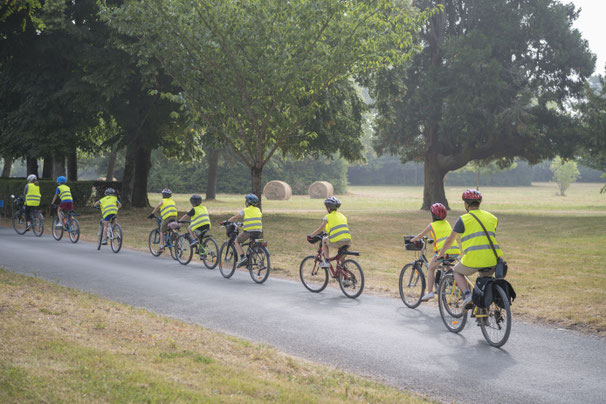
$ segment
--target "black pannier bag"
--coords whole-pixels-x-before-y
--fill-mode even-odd
[[[472,300],[475,305],[480,308],[488,308],[492,304],[493,300],[493,282],[494,278],[490,277],[478,277],[472,293]]]

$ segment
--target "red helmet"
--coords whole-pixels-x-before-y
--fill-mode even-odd
[[[465,191],[464,191],[462,195],[462,199],[466,202],[468,203],[475,202],[477,201],[478,203],[482,201],[482,194],[478,191],[474,189],[469,189]]]
[[[435,203],[430,206],[430,210],[432,214],[441,219],[445,219],[447,215],[447,211],[445,206],[443,204],[439,203]]]

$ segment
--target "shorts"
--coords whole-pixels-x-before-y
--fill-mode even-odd
[[[168,225],[171,223],[176,221],[177,220],[176,217],[170,217],[166,219],[163,219],[161,223],[160,230],[161,232],[165,232],[169,230]]]
[[[458,259],[459,257],[459,255],[457,254],[446,254],[445,256],[437,260],[439,262],[443,262],[447,255],[448,258]],[[434,258],[436,258],[438,254],[439,253],[435,253]]]
[[[258,239],[263,237],[263,233],[260,231],[254,231],[250,232],[246,231],[244,231],[238,235],[237,239],[238,243],[242,244],[243,243],[253,236],[253,235]]]
[[[323,239],[329,242],[328,243],[328,247],[332,249],[338,249],[344,246],[351,246],[352,244],[351,239],[347,240],[340,240],[336,242],[332,242],[328,241],[328,236]]]
[[[110,221],[114,218],[118,216],[115,214],[111,214],[107,216],[108,217],[103,218],[103,221],[109,222]]]
[[[209,225],[207,224],[194,229],[193,232],[194,234],[199,237],[206,233],[209,229]]]
[[[59,209],[66,212],[70,212],[74,210],[73,202],[61,202],[59,205]]]
[[[481,270],[482,269],[483,271],[479,272],[481,276],[493,276],[495,272],[496,268],[492,266],[489,270],[484,270],[486,268],[474,268],[468,267],[464,265],[460,262],[459,262],[453,267],[453,271],[460,274],[469,276]]]

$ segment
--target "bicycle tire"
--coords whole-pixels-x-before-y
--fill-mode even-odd
[[[170,242],[170,246],[168,247],[170,252],[170,254],[173,259],[174,260],[178,261],[178,256],[179,252],[177,249],[177,244],[179,236],[179,234],[177,233],[172,232],[168,235]],[[166,239],[166,234],[165,237]]]
[[[99,225],[98,236],[97,250],[99,251],[101,247],[102,243],[103,235],[103,220],[101,220]]]
[[[320,267],[315,255],[311,255],[304,258],[301,262],[299,272],[301,281],[306,289],[314,293],[319,293],[325,289],[329,281],[328,270],[327,268]]]
[[[150,252],[154,257],[158,257],[163,253],[158,251],[160,247],[160,233],[158,229],[153,229],[150,233],[148,239],[148,247]],[[153,246],[156,244],[157,248]]]
[[[349,298],[357,298],[362,292],[364,288],[364,275],[361,267],[355,260],[349,259],[344,261],[342,265],[343,269],[339,272],[338,277],[339,286],[344,294]],[[348,281],[351,281],[351,286],[344,284]],[[356,292],[350,292],[350,288]],[[345,275],[348,278],[344,279]]]
[[[44,216],[39,211],[38,214],[33,218],[32,223],[32,228],[33,232],[36,237],[40,237],[43,235],[44,231]]]
[[[257,246],[250,250],[249,261],[247,266],[249,269],[249,273],[253,281],[258,284],[262,284],[268,279],[271,269],[271,263],[270,254],[266,247],[261,246]]]
[[[74,244],[78,242],[80,235],[80,229],[78,220],[72,217],[70,221],[69,228],[69,235],[70,241]]]
[[[189,241],[185,234],[180,236],[177,240],[175,248],[178,252],[177,257],[178,262],[183,265],[187,265],[191,261],[193,254],[193,250],[190,245]]]
[[[412,262],[407,264],[402,268],[399,279],[399,291],[401,299],[406,306],[413,309],[420,305],[426,286],[425,276],[418,266],[416,262]]]
[[[121,227],[118,223],[114,223],[112,226],[112,230],[113,236],[111,240],[110,239],[110,244],[111,248],[114,253],[119,253],[121,249],[123,240],[123,235]]]
[[[19,210],[14,213],[12,217],[12,221],[13,227],[17,234],[21,235],[25,234],[27,227],[27,222],[24,216],[23,210]]]
[[[234,245],[226,241],[222,245],[219,256],[219,269],[223,277],[230,278],[235,273],[238,256]]]
[[[62,239],[64,232],[64,228],[60,221],[59,217],[57,216],[56,215],[52,225],[52,233],[53,237],[56,241],[60,241]],[[61,225],[58,227],[56,226]]]
[[[202,245],[205,251],[205,256],[201,258],[205,265],[207,269],[211,269],[212,270],[216,268],[218,264],[219,258],[219,247],[216,241],[212,238],[207,238],[203,240]]]
[[[467,320],[467,310],[460,306],[461,300],[460,292],[455,283],[454,276],[451,274],[447,274],[442,277],[438,291],[438,303],[440,315],[444,324],[449,331],[455,333],[462,331],[466,324]],[[452,302],[454,298],[456,301]]]
[[[495,290],[496,294],[495,298],[488,309],[488,317],[479,318],[480,327],[485,338],[489,345],[496,347],[501,347],[507,342],[511,331],[511,313],[509,301],[505,292],[500,286],[496,285]],[[497,298],[501,303],[504,307],[500,307],[497,302]],[[501,327],[504,320],[504,329]],[[497,331],[492,334],[491,330]],[[505,319],[503,320],[503,314],[505,315]]]

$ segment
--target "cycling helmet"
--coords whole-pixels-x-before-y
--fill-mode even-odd
[[[172,191],[170,189],[166,188],[162,190],[161,193],[164,198],[170,198],[172,195]]]
[[[464,191],[462,195],[462,199],[467,203],[471,203],[475,202],[480,203],[482,200],[482,194],[478,191],[473,189],[469,189],[465,191]]]
[[[444,220],[447,216],[447,212],[446,208],[443,204],[439,203],[435,203],[430,206],[430,210],[433,215],[438,218]]]
[[[330,197],[324,200],[324,205],[329,208],[332,209],[338,209],[341,205],[341,203],[336,197],[332,196],[334,197]]]
[[[116,190],[110,187],[105,190],[105,194],[106,196],[109,195],[116,195]]]
[[[202,202],[202,197],[199,195],[192,195],[190,198],[190,202],[192,205],[193,206],[199,206]]]
[[[29,183],[37,180],[37,176],[33,174],[32,174],[27,177],[27,182]]]
[[[246,201],[249,205],[256,206],[259,201],[259,199],[256,195],[251,193],[251,194],[246,195],[245,198]]]
[[[59,184],[63,184],[67,182],[67,180],[65,176],[59,176],[57,179],[57,183]]]

